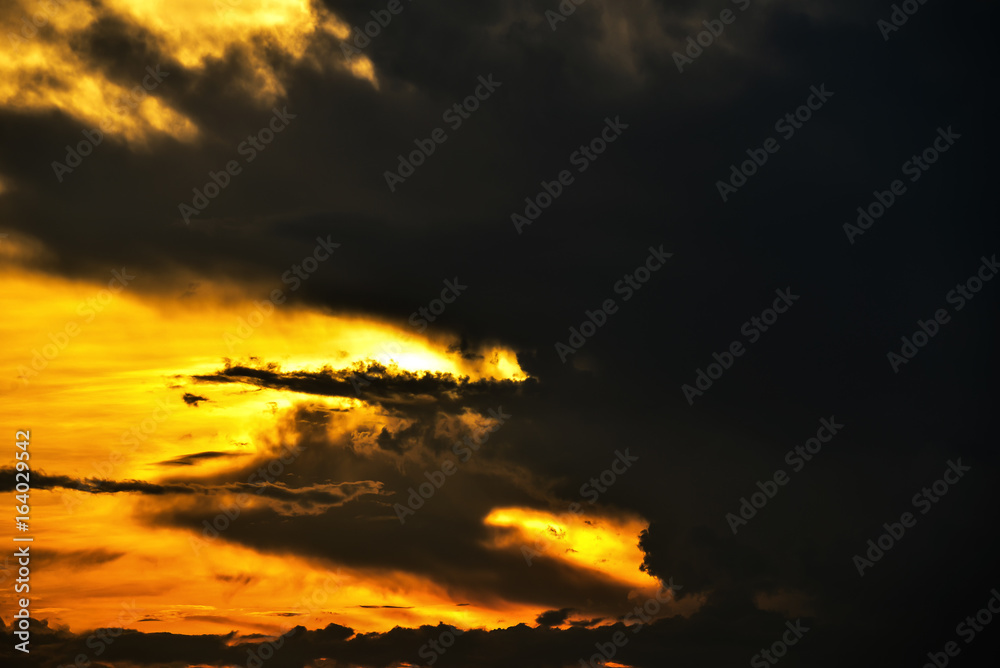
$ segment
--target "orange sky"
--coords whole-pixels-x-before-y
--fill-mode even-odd
[[[24,422],[9,428],[30,428],[33,470],[51,475],[160,482],[175,474],[160,463],[197,452],[223,452],[235,457],[206,460],[183,471],[189,478],[224,476],[257,460],[265,464],[281,453],[282,421],[302,404],[348,410],[336,428],[348,432],[394,421],[363,400],[265,389],[250,392],[242,385],[194,383],[192,375],[216,372],[225,360],[261,355],[289,370],[318,370],[326,364],[340,369],[367,359],[413,371],[440,371],[477,378],[524,379],[511,351],[498,347],[474,362],[448,352],[445,341],[427,339],[394,325],[356,317],[341,317],[287,304],[276,308],[248,337],[234,344],[228,336],[259,306],[205,286],[182,301],[142,291],[143,277],[138,275],[116,293],[99,284],[76,283],[19,268],[2,272],[4,308],[19,315],[2,323],[2,362],[7,412]],[[309,616],[294,620],[312,627],[335,622],[364,632],[442,622],[464,627],[494,627],[529,622],[546,609],[491,597],[478,600],[447,590],[428,578],[399,571],[349,569],[328,561],[256,551],[219,538],[204,542],[196,532],[150,524],[148,516],[158,504],[188,501],[57,489],[32,492],[32,533],[38,554],[54,553],[35,569],[32,589],[34,614],[77,631],[115,619],[125,602],[143,611],[142,630],[193,633],[223,632],[236,628],[245,633],[276,632],[289,625],[282,615],[304,605]],[[529,509],[499,508],[482,522],[508,529],[491,548],[519,551],[521,544],[544,540],[552,523],[569,530],[549,554],[569,569],[597,572],[639,591],[652,591],[657,581],[639,572],[638,533],[646,526],[639,517],[610,516],[596,522]],[[180,398],[185,393],[210,394],[212,400],[189,407]],[[233,504],[232,496],[221,496],[196,503]],[[374,603],[398,608],[359,607]]]

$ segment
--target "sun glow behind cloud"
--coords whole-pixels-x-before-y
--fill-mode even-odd
[[[31,417],[31,424],[8,425],[32,430],[33,471],[53,475],[162,483],[179,470],[163,463],[197,452],[225,453],[182,469],[187,476],[201,480],[270,459],[287,439],[280,426],[301,406],[338,411],[338,435],[358,432],[391,419],[358,397],[321,396],[233,383],[195,382],[192,376],[217,372],[226,358],[247,359],[254,354],[291,370],[345,368],[360,362],[380,362],[400,371],[462,374],[471,378],[524,379],[512,350],[492,346],[470,360],[450,348],[455,341],[425,339],[397,325],[358,316],[339,316],[306,306],[279,305],[244,337],[235,335],[257,306],[251,298],[236,299],[207,285],[185,298],[140,292],[141,274],[117,292],[98,284],[69,281],[26,270],[10,269],[0,272],[5,288],[0,298],[6,312],[19,314],[0,323],[7,414]],[[148,620],[128,625],[142,630],[184,632],[273,632],[301,622],[313,628],[334,622],[365,631],[386,631],[394,626],[444,623],[489,627],[532,620],[542,608],[498,601],[457,600],[430,579],[393,571],[342,570],[335,593],[301,616],[285,617],[326,578],[335,565],[293,556],[262,553],[219,539],[199,551],[191,543],[198,533],[151,524],[149,518],[158,510],[191,501],[214,509],[227,499],[218,496],[156,497],[122,494],[93,494],[61,488],[31,492],[36,541],[69,554],[49,562],[32,575],[39,592],[36,613],[77,630],[114,622],[123,604],[134,600]],[[374,602],[393,608],[363,608]],[[180,399],[191,394],[191,406]]]
[[[639,570],[644,555],[638,546],[639,534],[649,526],[642,518],[631,516],[612,517],[583,512],[579,514],[568,512],[557,514],[533,509],[511,507],[494,509],[484,520],[485,525],[500,528],[494,539],[493,547],[527,549],[532,558],[554,558],[574,567],[596,571],[609,579],[616,580],[642,591],[655,591],[660,585],[658,579]]]
[[[6,287],[0,301],[20,318],[0,324],[6,346],[0,351],[12,415],[32,415],[32,433],[34,470],[51,475],[167,484],[181,472],[186,480],[233,479],[231,472],[266,463],[297,435],[283,431],[298,410],[335,411],[338,419],[326,426],[326,443],[346,443],[364,457],[379,451],[372,439],[385,426],[397,434],[407,421],[367,402],[364,395],[329,396],[217,379],[228,362],[301,373],[378,363],[392,374],[431,372],[478,380],[525,381],[513,351],[499,344],[459,352],[454,338],[417,335],[408,325],[289,303],[267,307],[230,286],[203,283],[187,291],[150,291],[138,271],[123,290],[110,271],[106,285],[71,281],[16,267],[0,273]],[[130,625],[145,631],[273,633],[300,623],[313,628],[336,622],[364,632],[442,622],[465,628],[533,623],[544,607],[513,602],[496,595],[453,591],[428,577],[389,569],[375,571],[341,568],[335,593],[297,616],[287,616],[339,566],[323,560],[259,551],[220,538],[198,550],[198,532],[164,525],[151,520],[166,509],[197,514],[222,506],[229,497],[220,493],[150,497],[133,494],[95,494],[61,488],[32,493],[37,539],[65,552],[38,572],[39,614],[78,629],[113,622],[123,603],[134,600],[146,619]],[[571,569],[625,585],[636,593],[655,590],[658,581],[639,572],[638,534],[647,524],[636,516],[561,516],[525,509],[496,509],[484,522],[500,531],[489,549],[507,551],[557,530],[555,545],[547,554]],[[10,239],[11,261],[26,262],[26,240]],[[483,418],[465,411],[448,419],[471,428]],[[222,454],[172,466],[194,453]],[[254,498],[247,512],[268,502]],[[322,505],[305,512],[324,513]]]

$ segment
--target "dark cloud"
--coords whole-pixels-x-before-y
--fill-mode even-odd
[[[565,608],[560,610],[552,610],[544,612],[536,618],[536,623],[540,626],[547,627],[560,626],[564,624],[572,610],[571,608]]]
[[[184,402],[188,404],[197,407],[200,402],[209,401],[206,397],[201,396],[190,393],[184,393],[183,398]]]
[[[159,463],[162,466],[192,466],[202,461],[223,458],[237,457],[241,455],[232,453],[214,452],[209,452],[195,453],[175,458],[171,460],[164,461]]]
[[[666,651],[686,661],[695,656],[695,643],[689,633],[698,632],[698,621],[664,620],[637,630],[619,624],[591,629],[573,628],[566,630],[521,625],[488,631],[470,630],[458,635],[453,645],[440,655],[434,665],[449,666],[477,665],[486,668],[520,665],[530,668],[551,668],[574,665],[596,653],[595,645],[608,643],[615,632],[625,633],[630,640],[617,656],[631,665],[651,665],[650,660]],[[283,637],[266,641],[277,647],[267,664],[284,668],[303,668],[317,663],[323,657],[337,657],[338,662],[370,668],[386,668],[404,662],[426,665],[430,643],[454,627],[425,625],[416,629],[394,629],[386,633],[355,634],[351,629],[333,624],[310,632],[300,626],[290,630]],[[160,665],[170,662],[217,666],[246,663],[248,655],[263,645],[257,642],[234,642],[233,634],[192,636],[127,631],[106,647],[102,660],[140,665]],[[25,665],[51,667],[56,656],[70,656],[81,649],[86,635],[74,636],[65,634],[58,637],[42,637],[38,651],[32,653]],[[707,660],[734,662],[752,648],[743,633],[743,639],[725,645],[702,649]],[[671,639],[669,647],[661,640],[665,636]]]
[[[347,503],[365,495],[378,495],[382,486],[376,481],[366,481],[316,484],[304,487],[288,487],[284,483],[258,482],[233,482],[217,486],[194,483],[155,484],[139,480],[78,479],[66,476],[50,476],[37,473],[32,480],[35,489],[68,489],[93,494],[138,494],[152,497],[175,496],[219,496],[229,494],[252,496],[271,502],[275,511],[281,515],[293,515],[320,512],[324,509]],[[0,473],[10,473],[10,481],[0,484],[0,491],[14,490],[13,469],[0,469]]]
[[[402,606],[380,605],[361,605],[357,607],[364,608],[392,609],[412,609],[414,606]]]
[[[581,627],[585,628],[597,625],[599,622],[604,621],[603,618],[592,618],[594,619],[574,620],[569,622],[571,627]]]
[[[32,474],[34,488],[144,495],[150,524],[196,530],[218,510],[183,502],[221,493],[259,494],[275,504],[243,514],[223,538],[255,549],[426,576],[460,597],[499,596],[556,611],[600,609],[600,618],[569,621],[568,629],[517,627],[466,632],[435,666],[576,666],[619,627],[593,625],[622,616],[628,588],[541,558],[528,567],[518,552],[483,548],[494,535],[481,522],[490,509],[510,504],[561,513],[625,446],[641,458],[587,513],[632,512],[651,521],[640,541],[648,573],[684,584],[679,601],[704,601],[695,613],[650,624],[622,650],[619,662],[639,666],[739,666],[776,640],[801,600],[809,603],[811,632],[782,665],[920,665],[991,587],[998,546],[985,509],[995,508],[996,282],[990,285],[897,375],[884,356],[942,304],[948,291],[998,249],[995,218],[996,134],[992,102],[994,6],[988,3],[928,3],[886,42],[875,23],[893,11],[890,3],[754,1],[682,75],[671,56],[731,2],[586,2],[552,32],[544,15],[558,3],[507,0],[461,3],[413,2],[366,50],[380,78],[379,89],[336,68],[314,69],[275,55],[295,122],[188,227],[176,210],[270,115],[241,87],[248,72],[236,52],[198,72],[155,50],[146,34],[103,20],[75,47],[87,61],[125,82],[143,62],[162,61],[174,74],[159,94],[197,122],[203,138],[192,145],[156,136],[143,152],[109,141],[61,185],[49,165],[84,128],[67,115],[0,111],[0,217],[11,236],[36,238],[50,250],[38,263],[51,273],[95,281],[123,262],[137,270],[136,293],[180,296],[176,309],[187,309],[207,283],[237,284],[262,299],[323,235],[343,245],[290,299],[338,314],[367,314],[400,324],[439,293],[442,279],[457,276],[470,286],[428,329],[470,360],[492,341],[513,347],[532,380],[519,384],[397,372],[372,364],[354,370],[286,371],[241,361],[194,379],[205,386],[222,383],[364,400],[386,414],[386,423],[349,431],[343,409],[304,408],[293,434],[304,450],[280,483],[245,483],[258,461],[216,480],[118,481]],[[418,649],[445,629],[431,626],[368,635],[335,626],[293,634],[268,666],[306,666],[322,657],[367,667],[419,661]],[[437,421],[501,406],[515,416],[403,526],[392,511],[447,455],[454,440],[436,432]],[[123,665],[245,665],[248,647],[226,637],[128,633],[101,658]],[[959,455],[975,470],[862,579],[850,561]],[[953,126],[964,137],[852,246],[842,229],[942,127]],[[491,72],[503,85],[393,194],[382,174],[443,122],[440,115]],[[620,117],[630,128],[518,236],[510,220],[609,118]],[[831,414],[848,426],[734,536],[724,517],[739,508]],[[724,204],[716,185],[821,83],[836,94]],[[802,297],[689,406],[680,389],[709,367],[785,287]],[[38,648],[25,665],[54,665],[84,649],[84,638],[39,623]],[[609,297],[621,308],[564,364],[554,350]],[[661,245],[675,256],[626,302],[613,286]],[[329,4],[353,25],[369,21],[369,3]],[[997,652],[996,640],[986,634],[962,653],[967,664]],[[13,490],[13,471],[4,469],[0,491]]]
[[[112,551],[100,548],[67,550],[45,550],[39,551],[33,557],[33,563],[54,563],[60,561],[69,561],[79,568],[93,567],[112,562],[124,556],[125,552]]]
[[[237,365],[229,366],[211,375],[194,375],[193,380],[204,383],[237,383],[314,395],[357,398],[389,408],[404,411],[420,410],[421,404],[433,411],[460,412],[471,406],[483,406],[517,396],[534,386],[533,381],[493,380],[471,380],[467,377],[456,377],[451,374],[438,372],[416,373],[387,367],[378,363],[359,364],[356,368],[341,369],[325,368],[319,371],[291,371],[283,372],[272,362],[254,367]]]

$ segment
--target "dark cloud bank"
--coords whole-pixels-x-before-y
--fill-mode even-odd
[[[491,590],[550,607],[537,625],[463,633],[435,666],[574,667],[623,626],[562,625],[566,609],[623,598],[621,587],[477,548],[488,508],[506,504],[559,509],[624,446],[643,462],[601,497],[601,506],[631,510],[652,521],[641,543],[649,573],[684,585],[682,596],[706,595],[707,603],[691,617],[660,620],[632,635],[615,660],[640,667],[745,665],[799,617],[811,630],[780,660],[781,666],[921,665],[953,639],[962,647],[954,665],[988,665],[1000,648],[996,623],[965,644],[955,625],[984,606],[998,584],[995,530],[997,290],[989,281],[960,311],[945,296],[1000,250],[995,227],[996,127],[989,95],[996,80],[990,45],[996,9],[987,3],[927,3],[885,42],[875,22],[891,14],[891,3],[754,2],[682,75],[670,57],[696,26],[734,3],[585,3],[553,33],[543,16],[556,2],[413,3],[368,50],[381,77],[381,90],[342,74],[292,70],[287,103],[300,117],[265,156],[189,227],[180,223],[176,205],[269,116],[229,91],[177,68],[173,98],[215,140],[195,148],[164,140],[150,156],[109,145],[60,186],[46,162],[81,129],[60,115],[29,118],[2,112],[0,171],[19,187],[0,201],[3,217],[57,250],[51,271],[99,279],[105,266],[134,266],[151,279],[141,289],[172,284],[178,266],[205,277],[269,284],[308,250],[317,234],[331,234],[343,249],[295,295],[314,304],[401,320],[434,297],[442,279],[458,275],[471,288],[433,325],[473,343],[499,340],[515,348],[533,383],[520,389],[446,379],[390,378],[373,390],[372,402],[400,417],[416,419],[501,404],[514,415],[479,461],[403,527],[389,508],[424,469],[395,466],[414,440],[439,453],[426,425],[385,435],[385,459],[362,456],[326,437],[327,414],[298,429],[305,452],[271,494],[351,481],[380,481],[387,495],[363,495],[289,525],[274,508],[248,514],[225,537],[264,550],[288,549],[354,566],[410,570],[467,591]],[[296,629],[266,666],[384,666],[419,661],[418,649],[447,629],[427,627],[364,635],[333,625],[321,630]],[[248,647],[225,636],[181,636],[128,630],[98,659],[108,665],[246,665]],[[440,114],[490,72],[504,84],[393,194],[381,174],[441,123]],[[569,155],[616,116],[630,126],[537,220],[517,234],[509,218],[570,164]],[[962,135],[853,245],[841,227],[901,175],[901,164],[933,143],[941,126]],[[815,84],[835,93],[725,204],[715,184],[776,132],[775,121],[805,102]],[[233,382],[344,397],[354,391],[343,377],[229,368],[209,378],[191,405],[211,397],[210,382]],[[85,649],[87,635],[38,627],[31,657],[17,657],[18,665],[58,666]],[[39,485],[103,493],[192,494],[183,476],[170,484],[40,477]],[[885,357],[942,307],[952,318],[897,374]],[[566,364],[553,348],[609,297],[620,307]],[[852,559],[909,510],[917,523],[861,576]],[[690,406],[681,389],[739,339],[747,350]],[[734,536],[726,519],[779,469],[791,478]],[[627,302],[613,287],[661,244],[675,255]],[[797,471],[785,458],[831,417],[845,427]],[[924,513],[912,500],[960,458],[971,469]],[[741,330],[785,289],[801,298],[755,339]],[[165,507],[150,522],[198,528],[207,515],[182,505]],[[353,2],[332,7],[353,22],[363,21],[370,5]],[[549,487],[528,488],[504,464],[514,464]],[[419,393],[438,397],[422,411],[404,400]],[[624,17],[625,36],[613,32],[610,15]],[[329,448],[349,453],[333,464]],[[0,656],[11,657],[9,630]]]

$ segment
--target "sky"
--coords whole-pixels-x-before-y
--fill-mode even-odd
[[[31,667],[505,668],[990,665],[1000,651],[995,533],[997,309],[995,62],[987,53],[997,12],[992,2],[484,0],[480,2],[283,0],[10,0],[0,5],[0,372],[4,402],[0,489],[14,506],[0,538],[0,664]]]

